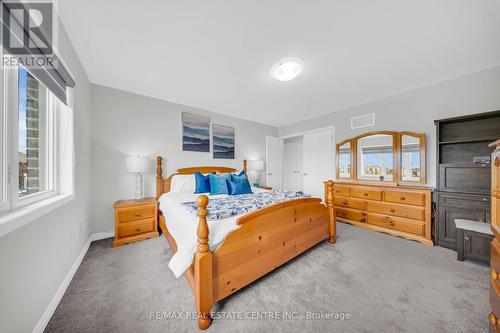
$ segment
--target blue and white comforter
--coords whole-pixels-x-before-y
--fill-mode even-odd
[[[208,211],[207,220],[215,220],[222,219],[246,213],[255,210],[260,209],[273,204],[299,198],[306,198],[311,196],[305,194],[301,191],[294,192],[288,191],[283,192],[277,191],[266,191],[264,192],[230,196],[223,198],[211,199],[208,204]],[[187,202],[180,204],[192,213],[196,214],[198,207],[195,202]]]

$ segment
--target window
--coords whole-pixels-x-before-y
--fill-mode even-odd
[[[73,189],[72,178],[72,116],[72,112],[43,84],[24,67],[16,67],[2,68],[2,78],[1,82],[2,102],[0,113],[0,220],[11,211],[26,207],[61,194],[72,194]]]
[[[51,130],[49,114],[54,111],[48,109],[49,92],[42,84],[27,71],[21,67],[18,71],[18,151],[18,197],[21,198],[51,190],[54,186],[51,183],[50,171],[53,167],[50,162],[49,156],[53,148],[48,142],[49,134]]]

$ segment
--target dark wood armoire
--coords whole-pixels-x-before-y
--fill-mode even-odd
[[[436,128],[437,156],[437,185],[435,198],[436,210],[434,230],[435,234],[435,243],[440,246],[456,250],[457,233],[454,220],[459,219],[475,220],[479,223],[490,223],[491,219],[490,207],[491,175],[491,155],[493,148],[488,146],[491,142],[497,139],[500,134],[500,111],[495,111],[467,116],[439,120],[435,121]],[[484,255],[483,261],[488,261],[489,253],[489,245],[482,243],[490,241],[480,238],[467,238],[469,248],[484,249],[479,251],[479,256]]]

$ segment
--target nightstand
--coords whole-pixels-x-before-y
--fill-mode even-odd
[[[115,210],[115,237],[113,243],[113,247],[121,246],[121,245],[159,236],[157,224],[157,200],[154,198],[143,198],[145,199],[133,200],[121,200],[116,202],[113,207]]]

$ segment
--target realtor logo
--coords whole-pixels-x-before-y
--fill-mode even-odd
[[[3,33],[3,43],[6,50],[12,54],[25,54],[28,52],[32,54],[52,54],[53,15],[53,7],[52,3],[43,2],[4,2],[2,18],[4,24]]]
[[[28,2],[10,1],[1,1],[1,7],[2,11],[1,16],[2,23],[0,26],[2,30],[2,44],[4,48],[4,56],[3,63],[7,66],[11,66],[22,65],[26,67],[43,67],[48,64],[54,66],[57,59],[53,52],[53,40],[55,37],[56,26],[54,23],[54,12],[53,3],[45,1],[32,1]]]

